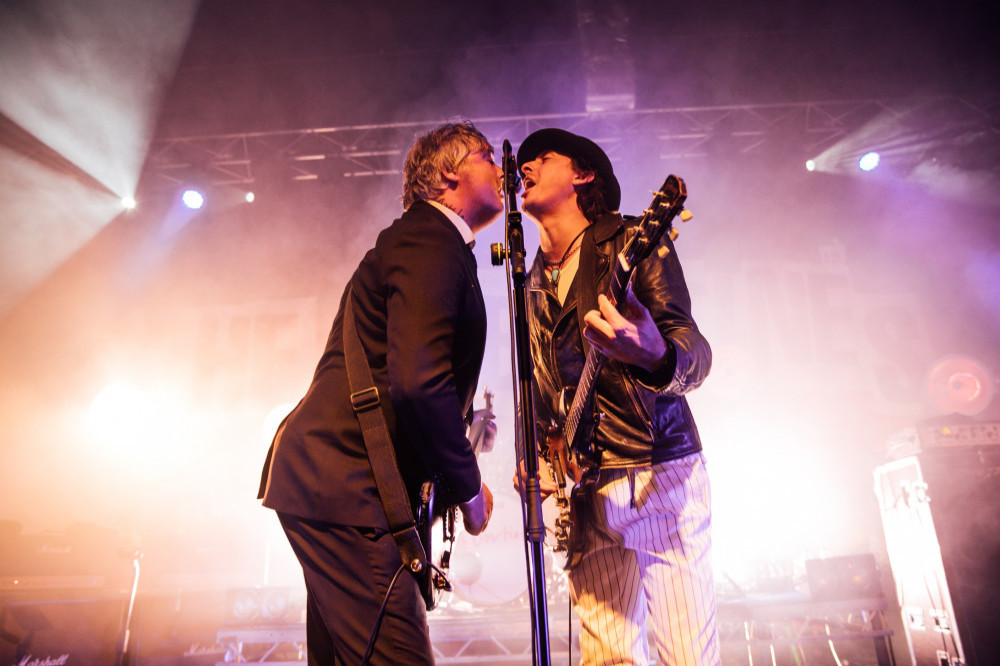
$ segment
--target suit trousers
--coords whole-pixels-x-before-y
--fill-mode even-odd
[[[721,660],[717,625],[710,531],[710,489],[703,454],[696,453],[677,460],[626,469],[601,469],[599,481],[588,497],[587,547],[581,562],[569,572],[571,599],[581,622],[581,663],[585,666],[609,664],[649,664],[649,648],[646,631],[648,619],[659,664],[674,666],[717,666]]]
[[[377,615],[391,581],[402,563],[398,548],[390,533],[382,529],[348,526],[304,519],[279,512],[278,517],[294,552],[302,567],[307,591],[307,651],[309,666],[359,666],[376,623]],[[385,615],[374,644],[375,648],[369,663],[373,666],[434,664],[434,660],[427,627],[426,609],[415,577],[406,570],[400,572],[387,604]]]

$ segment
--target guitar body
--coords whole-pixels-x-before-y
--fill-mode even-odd
[[[572,488],[569,500],[569,528],[565,541],[566,545],[564,569],[568,571],[575,567],[579,564],[586,549],[586,544],[588,533],[587,526],[589,519],[589,507],[588,498],[597,484],[599,477],[599,468],[595,467],[589,469]]]
[[[544,457],[557,485],[556,502],[560,512],[553,532],[555,539],[554,553],[565,558],[564,569],[570,569],[578,564],[586,546],[587,498],[599,477],[600,452],[594,444],[594,433],[600,422],[600,414],[595,411],[594,392],[596,380],[607,359],[592,346],[588,352],[578,385],[564,391],[560,399],[560,415],[565,421],[548,433]],[[625,301],[626,292],[639,262],[646,258],[659,246],[664,233],[676,237],[671,221],[682,212],[687,193],[684,181],[673,175],[669,175],[638,222],[636,230],[627,240],[615,263],[610,284],[605,296],[620,309]],[[575,479],[575,483],[568,497],[563,489],[567,478]]]
[[[433,564],[435,560],[433,551],[434,537],[434,527],[440,519],[443,526],[443,548],[439,566],[424,566],[422,570],[415,573],[427,611],[435,610],[444,592],[451,592],[453,588],[447,576],[450,565],[451,549],[455,540],[455,528],[458,510],[457,506],[439,507],[435,502],[435,485],[433,481],[427,481],[422,484],[416,518],[416,529],[424,549],[427,562]],[[475,455],[492,450],[496,428],[492,404],[493,394],[487,390],[484,394],[486,405],[484,409],[476,410],[467,433]]]
[[[420,503],[417,510],[417,529],[428,563],[434,563],[433,542],[433,527],[439,519],[444,521],[445,540],[448,540],[449,530],[453,541],[456,507],[449,507],[440,514],[436,513],[435,498],[435,484],[429,480],[422,485],[420,493]],[[443,593],[451,591],[452,587],[445,574],[449,567],[450,549],[446,548],[442,554],[442,562],[440,567],[424,566],[421,571],[415,573],[427,611],[435,610]]]
[[[543,457],[551,476],[557,487],[554,496],[557,513],[547,531],[554,563],[559,570],[569,570],[578,564],[584,551],[585,527],[587,520],[587,504],[586,497],[597,480],[598,468],[594,466],[587,467],[585,472],[580,466],[577,457],[566,446],[559,427],[554,427],[548,432]],[[567,493],[567,480],[571,482]]]

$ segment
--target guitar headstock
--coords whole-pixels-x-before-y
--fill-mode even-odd
[[[684,203],[687,197],[686,185],[682,179],[672,174],[664,180],[659,190],[655,193],[651,204],[644,212],[636,231],[626,244],[621,256],[631,270],[637,263],[648,256],[659,244],[664,234],[670,233],[672,239],[676,237],[676,233],[673,229],[672,222],[679,215],[685,220],[690,219],[690,213],[684,210]]]

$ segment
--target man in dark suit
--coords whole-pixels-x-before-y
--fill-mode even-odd
[[[386,417],[400,471],[412,505],[424,480],[436,481],[438,505],[459,504],[466,530],[475,535],[485,529],[492,510],[492,495],[483,482],[466,429],[485,349],[486,314],[470,244],[475,233],[492,223],[502,210],[502,170],[494,163],[492,146],[470,123],[446,124],[416,139],[404,164],[404,214],[380,233],[374,247],[364,257],[346,288],[326,346],[306,395],[278,429],[264,468],[260,489],[264,505],[276,511],[292,547],[303,568],[307,591],[307,639],[310,664],[360,664],[390,581],[401,563],[400,551],[389,530],[360,427],[351,404],[343,341],[345,302],[351,298],[358,333],[376,386],[387,405]],[[424,606],[415,577],[403,572],[391,593],[371,664],[433,664]]]

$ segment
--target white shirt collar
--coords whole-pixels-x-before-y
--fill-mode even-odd
[[[459,232],[467,245],[474,240],[474,234],[468,224],[456,213],[439,202],[431,200],[425,200],[430,204],[445,214],[454,225]]]

